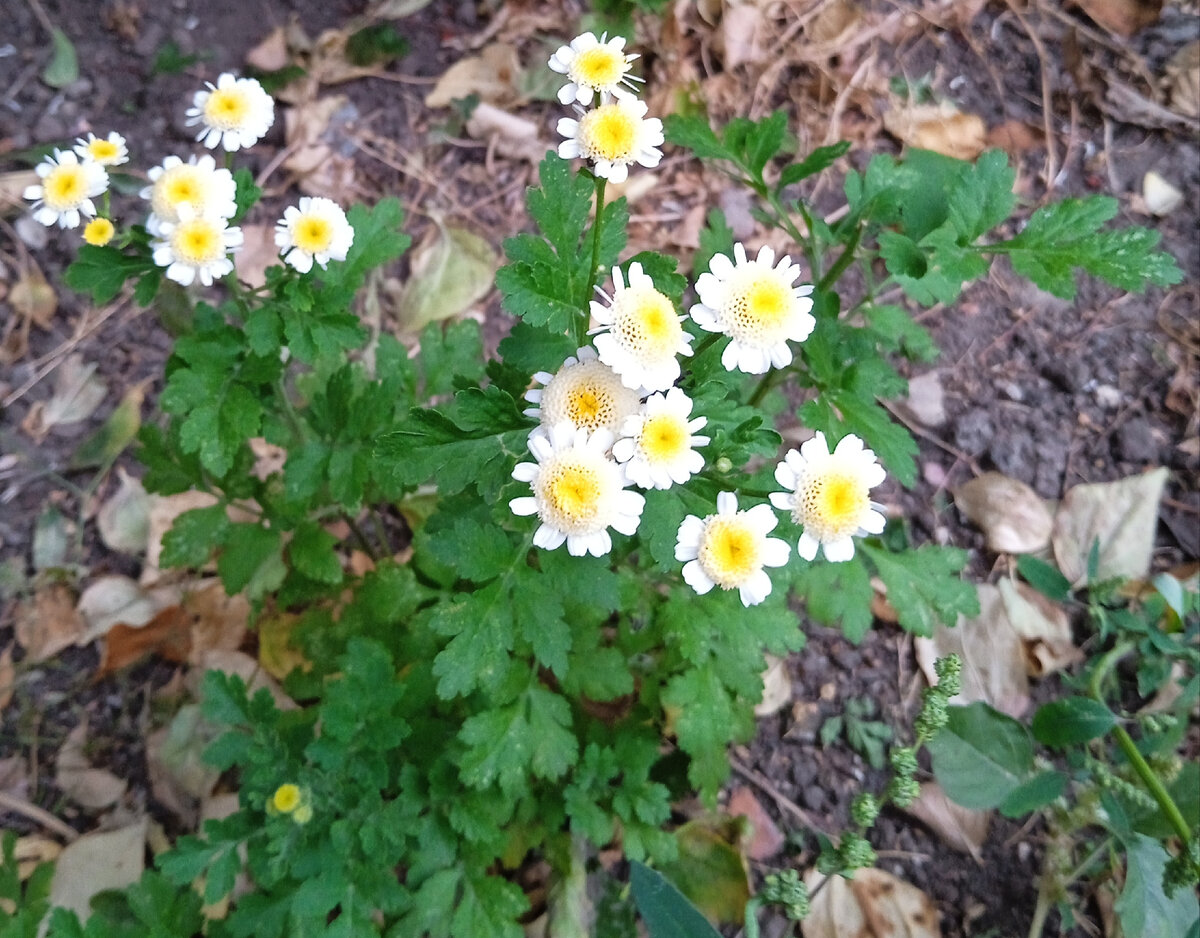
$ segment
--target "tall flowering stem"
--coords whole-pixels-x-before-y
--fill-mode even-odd
[[[595,175],[594,179],[596,188],[592,244],[592,253],[587,293],[582,320],[582,328],[578,330],[577,341],[579,345],[585,345],[590,307],[590,299],[598,283],[597,276],[599,266],[600,244],[604,203],[607,180],[605,176]]]

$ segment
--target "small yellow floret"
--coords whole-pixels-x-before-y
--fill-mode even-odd
[[[294,821],[299,824],[306,824],[313,819],[313,810],[311,806],[307,804],[303,804],[296,808],[292,816]]]
[[[284,814],[289,814],[301,807],[302,795],[300,788],[296,785],[291,783],[286,783],[277,789],[271,799],[271,803],[275,810]]]
[[[610,161],[627,161],[633,157],[637,138],[638,118],[616,103],[608,103],[600,106],[585,114],[580,123],[578,139],[584,156],[590,158],[598,158]]]
[[[760,555],[760,538],[742,519],[735,517],[716,516],[708,521],[699,552],[698,559],[702,568],[712,581],[724,589],[738,588],[762,566]]]
[[[174,232],[171,243],[177,257],[187,263],[197,265],[210,263],[225,254],[220,229],[212,222],[203,218],[197,218],[179,223]]]
[[[640,438],[640,445],[648,460],[652,463],[673,460],[689,448],[690,437],[686,423],[673,414],[660,414],[646,419]]]
[[[325,218],[313,215],[308,215],[301,218],[294,226],[292,233],[293,244],[301,250],[313,254],[322,253],[328,250],[333,239],[334,230],[332,224]]]
[[[250,104],[244,91],[236,86],[215,89],[209,96],[204,106],[204,117],[210,125],[222,130],[235,130],[240,128],[246,120],[250,110]]]
[[[571,76],[575,82],[598,88],[614,85],[620,80],[627,68],[626,58],[623,54],[605,45],[601,45],[590,49],[578,55],[574,61]]]
[[[623,346],[635,352],[652,357],[658,357],[674,354],[683,331],[671,301],[657,289],[628,289],[617,308],[612,330]]]
[[[88,222],[83,231],[83,239],[87,244],[95,246],[104,246],[111,240],[115,232],[114,224],[106,218],[97,217]]]
[[[869,488],[853,475],[834,470],[815,478],[802,490],[795,514],[798,522],[805,525],[816,536],[823,541],[834,540],[853,535],[858,531],[863,517],[870,510]]]
[[[598,513],[604,489],[602,481],[593,467],[577,464],[560,465],[545,473],[544,495],[556,521],[566,521],[567,525],[555,525],[565,528],[590,525]]]
[[[185,202],[198,205],[203,202],[204,186],[197,169],[187,164],[170,169],[162,181],[162,193],[164,204],[173,209]]]
[[[45,178],[43,198],[47,206],[56,211],[62,211],[76,207],[87,195],[87,176],[83,167],[75,163],[64,163],[51,171]]]
[[[103,164],[114,160],[118,158],[120,154],[120,150],[117,144],[106,139],[94,139],[87,144],[87,148],[88,152],[95,161]]]

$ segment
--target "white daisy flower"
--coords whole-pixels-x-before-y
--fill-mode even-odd
[[[706,425],[707,419],[703,416],[690,419],[693,402],[680,388],[672,388],[665,394],[655,394],[645,401],[642,414],[627,418],[621,429],[622,435],[613,446],[613,457],[624,465],[626,474],[633,483],[644,489],[666,489],[677,483],[681,484],[703,469],[705,459],[693,449],[710,443],[709,437],[692,435]]]
[[[813,560],[821,546],[828,561],[847,561],[854,556],[853,536],[882,533],[886,522],[880,506],[870,501],[869,490],[884,481],[885,473],[872,451],[864,448],[862,439],[852,434],[845,436],[831,454],[823,433],[819,432],[797,450],[791,449],[775,470],[776,481],[790,491],[771,494],[770,500],[777,509],[790,510],[796,523],[805,527],[797,546],[797,553],[807,561]]]
[[[35,167],[36,174],[41,180],[41,184],[26,187],[22,197],[35,203],[31,209],[34,219],[45,226],[57,225],[61,228],[75,228],[80,224],[81,216],[94,217],[97,211],[93,200],[108,188],[108,175],[103,166],[93,161],[80,162],[75,152],[55,149],[54,154]]]
[[[150,201],[151,217],[146,227],[153,236],[157,234],[162,223],[176,223],[180,220],[179,206],[187,204],[193,215],[217,216],[231,218],[236,212],[236,182],[228,169],[216,167],[214,157],[206,154],[200,157],[192,156],[186,164],[177,156],[166,156],[161,166],[152,167],[148,172],[150,185],[141,189],[140,196]]]
[[[568,357],[556,373],[538,372],[533,379],[545,387],[528,390],[524,399],[538,406],[528,408],[523,412],[528,416],[539,418],[543,427],[552,427],[564,421],[589,431],[605,428],[615,436],[627,418],[640,412],[641,398],[638,392],[625,386],[613,370],[599,360],[594,349],[585,346],[577,351],[577,357]]]
[[[790,364],[793,356],[788,341],[801,342],[810,335],[814,327],[812,285],[793,286],[801,270],[786,254],[775,265],[773,249],[763,246],[754,260],[748,260],[743,244],[734,245],[735,262],[722,254],[713,255],[709,271],[701,274],[696,283],[699,302],[691,307],[690,316],[704,330],[729,335],[732,339],[722,355],[722,363],[726,369],[758,374]]]
[[[585,106],[590,105],[594,94],[609,95],[619,98],[631,98],[636,90],[635,83],[643,80],[627,74],[638,55],[624,53],[625,38],[619,36],[608,39],[606,33],[598,39],[590,30],[573,39],[570,44],[560,47],[550,58],[548,64],[553,71],[568,76],[568,83],[558,92],[558,100],[566,106],[576,101]]]
[[[199,124],[202,128],[196,139],[212,150],[220,143],[227,152],[252,146],[269,131],[274,121],[274,101],[257,80],[249,78],[237,78],[229,72],[219,76],[217,84],[207,83],[207,89],[196,92],[193,99],[193,107],[188,109],[186,124],[192,126]]]
[[[677,355],[691,356],[691,336],[682,329],[681,319],[670,300],[656,288],[639,263],[632,263],[628,270],[628,287],[619,268],[613,270],[614,292],[607,306],[593,300],[590,313],[601,328],[593,330],[595,346],[601,360],[615,371],[627,387],[663,392],[678,380],[681,370]]]
[[[707,594],[715,585],[727,590],[737,588],[744,606],[748,607],[762,602],[771,592],[772,584],[764,568],[784,566],[788,561],[789,548],[785,541],[767,536],[779,521],[769,505],[759,505],[744,511],[738,511],[736,494],[722,491],[717,497],[718,513],[702,519],[693,515],[686,516],[679,529],[675,555],[677,560],[686,561],[682,572],[685,580],[699,595]]]
[[[228,219],[219,215],[202,215],[194,213],[188,203],[178,205],[179,222],[160,222],[157,239],[151,245],[155,264],[167,268],[166,277],[186,287],[198,279],[205,286],[233,271],[233,262],[228,251],[243,244],[243,233],[239,227],[228,227]]]
[[[276,223],[275,243],[283,251],[284,261],[302,273],[310,271],[314,262],[324,269],[330,260],[344,261],[354,239],[354,231],[341,207],[330,199],[318,197],[303,197],[298,205],[286,208],[283,218]]]
[[[645,503],[644,495],[626,489],[627,480],[621,467],[606,456],[613,442],[613,434],[604,428],[592,433],[564,422],[548,430],[538,427],[530,435],[529,448],[537,463],[519,463],[511,474],[515,480],[531,483],[533,495],[511,499],[509,508],[519,516],[537,515],[542,522],[532,542],[541,549],[552,550],[566,542],[569,553],[574,556],[608,554],[612,545],[609,527],[629,536],[636,531]]]
[[[647,167],[657,166],[663,154],[658,148],[664,141],[662,122],[656,118],[646,119],[647,105],[639,100],[619,98],[603,102],[577,119],[563,117],[557,124],[557,132],[567,138],[559,144],[558,155],[566,160],[581,157],[594,161],[593,172],[615,183],[622,183],[627,179],[629,164],[634,163]]]
[[[109,133],[107,138],[97,138],[93,133],[89,133],[86,138],[77,138],[74,150],[81,160],[86,161],[91,160],[105,167],[120,165],[128,162],[129,157],[125,138],[115,131]]]

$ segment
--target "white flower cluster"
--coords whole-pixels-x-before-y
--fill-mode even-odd
[[[666,489],[702,471],[705,416],[692,417],[693,402],[676,384],[681,375],[680,357],[693,355],[692,340],[674,306],[637,262],[613,270],[613,291],[591,305],[595,346],[582,348],[553,374],[542,372],[526,396],[541,424],[530,436],[529,448],[536,462],[519,463],[512,477],[530,484],[533,494],[510,501],[514,514],[539,516],[534,545],[550,550],[566,543],[570,554],[603,556],[612,548],[609,527],[628,535],[637,529],[646,499],[628,488]],[[819,433],[776,466],[775,478],[785,491],[773,493],[769,502],[740,511],[735,493],[720,492],[715,515],[686,517],[678,530],[675,557],[684,563],[683,578],[698,593],[735,588],[746,607],[762,602],[772,590],[767,568],[785,565],[790,545],[770,535],[779,521],[773,507],[788,512],[802,530],[796,553],[810,561],[822,547],[830,562],[853,557],[853,536],[883,531],[884,517],[868,493],[885,478],[883,469],[858,437],[848,434],[831,452],[823,434]],[[721,359],[726,369],[757,375],[791,364],[792,344],[805,341],[814,329],[812,285],[797,285],[801,268],[765,246],[751,259],[739,242],[730,257],[717,254],[695,284],[698,299],[689,316],[701,330],[730,337]],[[657,166],[663,139],[661,122],[644,118],[646,107],[634,98],[629,69],[636,56],[624,54],[624,40],[583,34],[553,54],[549,67],[567,76],[559,101],[600,104],[577,120],[562,119],[559,156],[591,159],[596,176],[624,181],[630,163]]]
[[[230,222],[237,212],[236,182],[228,167],[219,167],[212,155],[169,156],[147,173],[149,184],[139,192],[151,210],[145,227],[152,238],[152,258],[170,279],[185,286],[198,282],[206,286],[234,270],[231,253],[243,244],[243,233]],[[94,199],[108,191],[107,168],[128,162],[126,140],[115,132],[104,138],[79,139],[73,151],[57,151],[36,168],[42,184],[28,187],[23,195],[34,202],[32,213],[41,224],[75,228],[83,216],[91,218],[82,235],[89,244],[101,246],[112,240],[116,230],[110,218],[98,216]],[[255,145],[271,128],[275,115],[274,101],[256,80],[225,73],[193,96],[193,105],[187,112],[187,124],[200,127],[197,139],[210,149],[222,146],[227,154]],[[343,210],[330,199],[304,197],[297,206],[289,206],[276,225],[275,240],[285,262],[302,273],[345,259],[355,236]]]

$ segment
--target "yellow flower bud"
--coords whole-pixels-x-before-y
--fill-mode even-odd
[[[111,240],[115,232],[114,224],[108,219],[101,217],[96,217],[87,223],[83,232],[83,238],[87,244],[95,246],[104,246]]]

